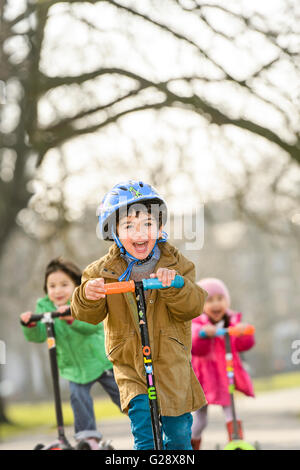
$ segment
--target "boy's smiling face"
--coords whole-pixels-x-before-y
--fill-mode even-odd
[[[146,258],[151,252],[155,245],[156,240],[161,236],[162,228],[159,228],[156,219],[151,214],[140,211],[136,214],[133,210],[131,213],[121,218],[117,227],[117,233],[122,244],[126,251],[136,258],[142,260]]]

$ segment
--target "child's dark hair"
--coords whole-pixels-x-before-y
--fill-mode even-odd
[[[148,200],[137,203],[132,203],[127,206],[119,209],[116,213],[116,225],[118,225],[120,219],[124,216],[128,216],[134,213],[138,218],[141,212],[147,213],[152,216],[153,216],[157,223],[160,229],[162,227],[164,220],[165,214],[163,211],[164,207],[155,199]]]
[[[81,276],[82,274],[80,269],[72,262],[61,257],[58,257],[49,262],[46,268],[44,282],[44,290],[47,295],[47,280],[49,275],[53,273],[58,271],[62,271],[72,279],[76,286],[81,285]]]

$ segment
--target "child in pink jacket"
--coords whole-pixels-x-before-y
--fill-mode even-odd
[[[230,303],[230,297],[227,287],[221,280],[214,278],[201,279],[197,284],[208,292],[204,307],[204,313],[192,320],[192,365],[195,373],[204,391],[208,404],[222,405],[224,411],[229,440],[231,440],[233,430],[232,415],[230,404],[230,396],[228,390],[228,381],[226,373],[225,344],[224,336],[214,337],[217,329],[235,325],[242,335],[246,325],[241,323],[242,315],[229,309]],[[248,350],[255,345],[254,335],[230,336],[232,350],[235,382],[235,389],[249,396],[254,396],[253,388],[250,377],[243,367],[238,353]],[[193,413],[192,446],[195,451],[200,449],[202,433],[207,424],[207,405]],[[199,338],[199,330],[205,330],[207,338]],[[238,420],[239,438],[243,439],[241,424]]]

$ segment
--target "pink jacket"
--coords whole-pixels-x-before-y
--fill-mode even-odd
[[[197,335],[204,325],[211,323],[209,317],[204,313],[192,320],[192,365],[195,373],[204,391],[208,404],[216,404],[226,406],[230,406],[230,396],[228,390],[228,381],[226,373],[225,344],[224,337],[206,338],[201,338]],[[252,383],[248,374],[244,369],[238,353],[249,349],[254,346],[255,342],[254,335],[246,335],[238,337],[230,336],[231,342],[236,389],[249,396],[254,396],[254,392]],[[230,317],[230,327],[241,322],[242,314],[229,310],[228,313]]]

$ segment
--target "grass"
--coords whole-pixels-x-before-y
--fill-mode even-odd
[[[256,393],[271,391],[287,388],[291,388],[300,387],[300,372],[290,372],[288,373],[276,374],[272,376],[264,378],[260,378],[254,379],[254,388]]]
[[[44,402],[40,403],[16,403],[7,406],[6,415],[12,424],[1,424],[0,437],[2,439],[21,433],[44,427],[50,429],[55,429],[56,425],[56,421],[54,405],[52,402]],[[124,416],[114,404],[108,399],[94,399],[94,407],[96,420],[100,420],[122,418]],[[63,414],[65,426],[73,426],[73,415],[71,407],[68,402],[63,402]]]
[[[16,435],[22,432],[28,432],[44,427],[44,429],[55,429],[56,423],[54,405],[51,401],[44,403],[17,403],[8,405],[6,412],[8,418],[14,424],[5,424],[0,427],[0,438],[3,439]],[[260,378],[254,379],[255,394],[287,388],[300,387],[300,372],[278,374],[265,378]],[[124,416],[119,410],[116,405],[113,404],[110,399],[94,399],[94,406],[96,419],[99,420],[123,418]],[[63,410],[64,422],[66,426],[73,426],[73,415],[71,407],[68,402],[63,402]]]

